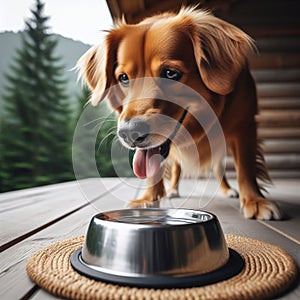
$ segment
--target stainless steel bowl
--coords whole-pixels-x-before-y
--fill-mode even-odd
[[[98,279],[113,282],[128,284],[159,286],[162,280],[169,285],[175,285],[179,281],[183,283],[204,274],[209,274],[224,267],[228,262],[230,255],[221,227],[216,216],[208,212],[198,210],[182,209],[148,209],[126,209],[101,213],[93,217],[90,223],[83,248],[74,254],[76,262],[71,262],[74,268],[82,274]]]

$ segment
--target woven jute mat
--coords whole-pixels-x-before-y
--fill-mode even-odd
[[[228,280],[213,284],[201,287],[186,288],[178,289],[155,289],[124,287],[92,280],[78,274],[70,265],[70,257],[72,253],[83,245],[84,239],[84,235],[55,243],[37,252],[28,260],[27,267],[27,271],[31,279],[41,287],[48,291],[61,297],[73,299],[102,299],[135,300],[152,300],[217,299],[268,299],[280,294],[287,290],[297,277],[297,267],[290,255],[280,248],[265,242],[239,236],[230,235],[226,235],[226,238],[228,246],[238,252],[245,260],[245,268],[237,275]]]

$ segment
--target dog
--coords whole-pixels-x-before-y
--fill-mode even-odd
[[[239,197],[241,209],[246,218],[268,219],[281,219],[282,212],[276,203],[265,198],[262,193],[262,187],[258,184],[257,179],[267,182],[270,180],[258,138],[255,117],[258,111],[255,84],[248,67],[247,57],[255,48],[253,40],[240,29],[216,17],[211,12],[186,6],[177,13],[168,12],[149,17],[137,24],[132,25],[120,20],[114,28],[108,32],[102,45],[94,46],[83,55],[78,62],[79,74],[88,85],[91,90],[90,102],[95,106],[106,97],[112,108],[118,115],[118,137],[124,146],[136,150],[133,162],[133,169],[138,178],[147,178],[148,186],[141,198],[133,203],[150,203],[166,196],[178,196],[178,184],[181,173],[198,176],[203,169],[212,168],[224,194],[228,196]],[[230,187],[224,173],[223,154],[215,154],[213,160],[211,141],[217,140],[208,136],[215,124],[220,125],[226,146],[233,156],[237,175],[239,193]],[[202,124],[203,117],[208,110],[212,111],[218,123],[209,118]],[[167,193],[164,184],[164,173],[169,173],[170,186]],[[162,101],[166,91],[171,101]],[[195,148],[191,154],[192,143]]]

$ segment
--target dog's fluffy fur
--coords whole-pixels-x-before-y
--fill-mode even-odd
[[[139,163],[146,164],[146,155],[158,154],[158,145],[163,144],[174,129],[174,125],[159,124],[158,115],[164,115],[177,121],[184,116],[181,127],[185,129],[192,138],[199,156],[201,164],[184,144],[186,141],[180,140],[180,129],[170,146],[168,160],[172,162],[171,167],[167,169],[170,176],[170,189],[168,193],[165,191],[162,174],[165,170],[162,163],[157,173],[157,166],[149,171],[148,188],[142,197],[134,202],[151,202],[167,196],[178,196],[178,183],[181,171],[187,174],[199,175],[200,170],[211,164],[211,151],[207,133],[199,124],[193,115],[198,109],[194,99],[193,105],[185,105],[189,108],[185,116],[183,108],[172,102],[162,101],[153,91],[159,90],[154,80],[151,83],[152,97],[146,96],[142,103],[137,103],[136,99],[143,98],[143,84],[130,84],[137,78],[153,78],[160,77],[167,72],[171,76],[177,76],[176,80],[194,90],[205,99],[217,117],[223,131],[228,149],[232,152],[236,167],[241,207],[245,217],[263,219],[279,219],[281,215],[279,208],[275,203],[264,198],[256,179],[269,180],[261,149],[257,140],[255,117],[257,113],[257,101],[255,85],[247,65],[247,56],[253,48],[252,39],[242,31],[234,26],[215,17],[209,12],[192,8],[183,8],[178,14],[166,13],[148,18],[136,25],[129,25],[123,21],[118,23],[115,28],[109,31],[103,45],[92,47],[79,61],[80,76],[86,81],[92,91],[90,102],[96,106],[104,97],[108,98],[112,108],[118,112],[118,131],[120,139],[126,147],[136,147],[140,154]],[[223,175],[222,156],[213,162],[213,169],[224,194],[228,196],[238,196],[238,192],[231,188]],[[147,132],[130,133],[139,130],[139,125],[145,128],[145,124],[155,132],[164,131],[161,136]],[[138,165],[135,172],[141,177],[146,177],[145,170],[138,170]],[[176,99],[176,88],[169,87],[170,92]],[[136,137],[134,141],[128,141],[127,135]],[[125,82],[119,81],[125,78]]]

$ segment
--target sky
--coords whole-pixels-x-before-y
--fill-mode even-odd
[[[44,15],[51,17],[47,24],[50,27],[52,32],[92,45],[98,44],[103,36],[102,30],[112,29],[112,21],[110,13],[105,0],[42,0],[45,4],[44,9]],[[0,32],[7,31],[18,31],[24,29],[25,19],[31,16],[30,10],[35,6],[35,0],[0,0]]]

